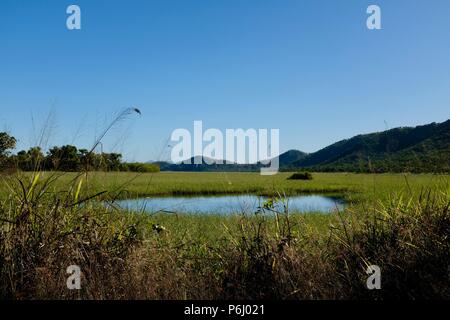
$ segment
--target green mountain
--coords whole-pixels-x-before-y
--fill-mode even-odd
[[[279,156],[280,171],[311,170],[309,171],[346,172],[450,172],[450,119],[442,123],[435,123],[414,127],[402,127],[380,132],[360,135],[337,142],[316,152],[309,154],[296,150],[289,150]],[[202,159],[202,164],[176,164],[164,162],[158,162],[162,171],[208,171],[212,172],[227,171],[259,171],[262,166],[260,163],[254,164],[217,164],[209,165]],[[195,162],[193,157],[191,163]]]
[[[316,171],[340,171],[363,172],[450,172],[450,119],[442,123],[433,123],[421,126],[396,128],[382,132],[360,135],[333,144],[292,163],[292,167],[305,168]]]
[[[297,150],[290,150],[286,152],[279,155],[279,162],[281,167],[285,167],[289,166],[295,162],[299,161],[307,157],[308,155],[307,153]]]

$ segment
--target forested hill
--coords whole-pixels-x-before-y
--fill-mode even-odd
[[[306,168],[317,171],[396,172],[450,172],[450,119],[442,123],[433,123],[421,126],[397,128],[381,132],[356,136],[333,144],[294,162],[292,166],[298,168]]]

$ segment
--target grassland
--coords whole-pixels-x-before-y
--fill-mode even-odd
[[[333,174],[315,173],[310,181],[287,180],[288,173],[265,177],[254,173],[168,173],[146,174],[116,173],[91,173],[85,174],[40,172],[3,175],[0,189],[0,297],[12,299],[75,299],[324,299],[450,298],[449,264],[450,258],[450,242],[449,185],[448,176],[426,174],[420,175],[384,174]],[[225,194],[223,193],[251,193],[269,195],[311,193],[332,193],[345,197],[349,205],[345,211],[333,214],[300,214],[284,211],[278,212],[268,203],[260,211],[230,216],[175,214],[148,215],[99,205],[97,200],[159,195]],[[383,290],[370,291],[365,287],[366,267],[371,264],[379,265],[383,271]],[[82,290],[68,290],[66,286],[66,267],[75,264],[83,271]]]
[[[90,172],[87,177],[77,173],[43,172],[39,175],[42,181],[48,178],[56,179],[51,186],[51,192],[57,192],[67,190],[76,181],[83,180],[83,187],[82,191],[86,196],[105,191],[110,197],[119,198],[130,198],[160,196],[187,195],[249,194],[266,195],[272,196],[283,195],[289,196],[308,193],[325,194],[337,194],[350,201],[358,201],[386,198],[394,193],[398,194],[402,193],[408,196],[418,194],[425,189],[444,190],[449,186],[449,175],[421,174],[364,174],[342,173],[313,173],[314,180],[287,180],[291,173],[281,173],[271,176],[263,176],[257,173],[204,173],[172,172],[150,173],[98,172]],[[3,177],[4,182],[0,188],[0,196],[9,194],[11,190],[7,188],[7,183],[14,186],[16,177]],[[25,181],[30,180],[32,173],[23,173],[19,178]]]

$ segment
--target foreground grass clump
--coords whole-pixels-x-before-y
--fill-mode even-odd
[[[257,212],[230,216],[203,216],[184,214],[166,214],[150,215],[123,211],[114,205],[115,194],[91,185],[92,177],[85,175],[72,176],[72,181],[64,180],[64,189],[59,180],[67,176],[35,174],[8,178],[4,183],[10,194],[0,202],[0,298],[17,299],[320,299],[389,299],[450,298],[449,262],[450,258],[450,221],[448,185],[417,194],[392,193],[392,198],[367,201],[350,206],[344,211],[329,215],[292,213],[273,204],[281,199],[269,199]],[[366,270],[368,265],[379,265],[382,273],[382,290],[366,290]],[[79,265],[82,272],[81,290],[68,290],[66,268],[71,265]],[[95,201],[99,195],[110,202],[110,206],[101,206]]]
[[[77,265],[82,268],[87,287],[86,298],[106,298],[113,297],[113,287],[111,275],[124,269],[126,265],[126,257],[138,240],[136,223],[130,218],[104,208],[94,207],[78,198],[79,190],[72,188],[67,192],[47,194],[51,180],[40,181],[38,173],[27,183],[21,180],[11,186],[14,192],[5,200],[0,203],[0,297],[5,298],[77,298],[77,292],[65,290],[67,277],[66,268],[71,265]],[[103,281],[110,284],[104,286]]]
[[[423,192],[417,201],[396,197],[385,203],[380,203],[373,211],[366,214],[360,214],[353,212],[342,218],[340,231],[330,249],[335,255],[335,266],[341,278],[343,288],[347,288],[346,295],[353,298],[368,298],[411,299],[415,298],[428,299],[450,299],[450,203],[447,193],[439,193]],[[382,271],[382,290],[372,290],[369,296],[366,289],[358,285],[368,277],[365,271],[369,265],[378,265]]]

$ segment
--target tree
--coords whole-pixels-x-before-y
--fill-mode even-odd
[[[120,170],[122,161],[121,160],[122,155],[117,153],[103,153],[102,155],[105,161],[107,171],[118,171]]]
[[[45,157],[44,156],[40,147],[33,147],[26,151],[23,150],[17,153],[17,163],[20,169],[26,171],[30,171],[38,169],[41,165]]]
[[[54,147],[49,150],[46,161],[46,167],[49,169],[65,171],[76,171],[80,169],[81,165],[80,157],[76,146],[66,145],[61,147]]]
[[[4,132],[0,132],[0,157],[3,157],[8,156],[9,152],[8,150],[13,149],[15,148],[16,144],[16,139],[13,137]]]
[[[1,170],[13,167],[12,166],[11,158],[9,156],[9,150],[14,149],[16,144],[16,139],[13,137],[4,132],[0,132],[0,170]]]

